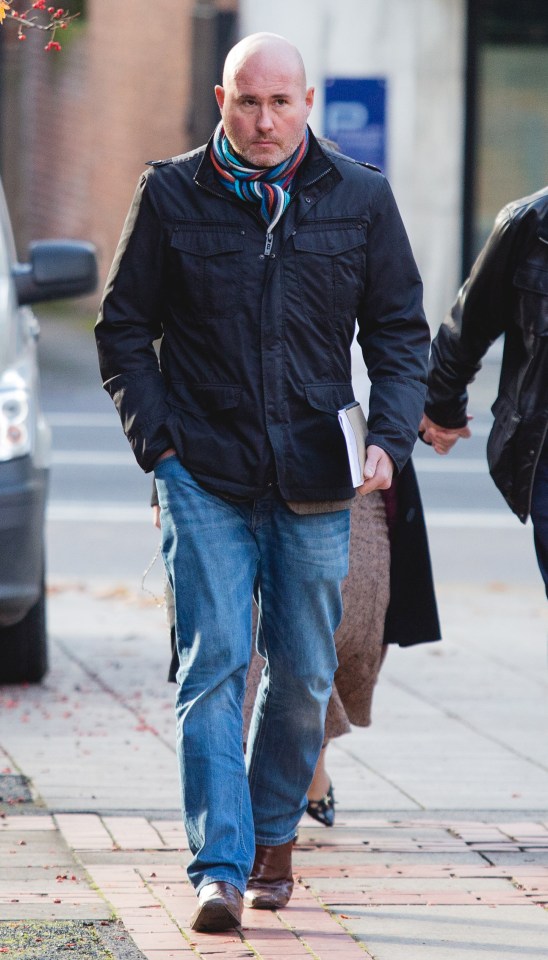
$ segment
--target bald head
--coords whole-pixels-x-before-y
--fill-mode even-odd
[[[291,156],[303,139],[309,114],[313,104],[314,90],[307,87],[303,60],[297,48],[283,37],[269,33],[258,33],[246,37],[233,47],[226,58],[223,75],[223,86],[216,86],[215,91],[226,134],[234,150],[247,161],[258,167],[273,167]]]
[[[306,79],[304,63],[300,53],[296,47],[282,36],[272,33],[262,32],[247,36],[237,43],[229,52],[225,61],[223,73],[223,85],[225,89],[238,75],[241,71],[246,69],[252,62],[263,63],[267,69],[272,69],[276,64],[279,69],[285,69],[293,74],[296,80],[302,84],[303,92],[306,88]]]

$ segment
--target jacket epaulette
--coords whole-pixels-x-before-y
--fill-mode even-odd
[[[206,148],[206,144],[181,154],[173,156],[171,158],[155,161],[147,161],[146,165],[154,167],[159,167],[172,164],[179,164],[184,163],[202,154]]]
[[[355,161],[357,162],[361,165],[366,167],[367,168],[377,172],[382,173],[382,169],[377,166],[371,163],[363,161]]]
[[[343,154],[338,151],[332,151],[330,156],[335,157],[340,160],[347,162],[353,165],[361,166],[382,174],[383,171],[377,166],[369,162],[358,160],[356,158]]]
[[[162,160],[156,160],[146,161],[146,166],[158,167],[171,164],[174,162],[174,158],[170,158]]]

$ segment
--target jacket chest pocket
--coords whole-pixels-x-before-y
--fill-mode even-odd
[[[171,239],[173,281],[185,308],[196,317],[203,319],[220,319],[233,317],[237,310],[243,260],[243,231],[225,232],[203,230],[195,231],[186,229],[175,229]]]
[[[513,283],[517,296],[516,319],[521,328],[537,337],[548,337],[548,245],[544,263],[527,262],[515,272]]]
[[[301,301],[308,316],[336,315],[350,311],[356,312],[365,284],[366,250],[366,231],[361,223],[337,225],[317,222],[312,230],[308,227],[296,230],[293,236],[293,251]]]

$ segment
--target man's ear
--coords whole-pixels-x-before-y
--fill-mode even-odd
[[[306,90],[305,100],[307,108],[307,115],[309,115],[312,109],[314,102],[315,87],[311,87]]]
[[[223,108],[225,97],[225,92],[223,87],[217,84],[214,89],[216,99],[221,113]]]

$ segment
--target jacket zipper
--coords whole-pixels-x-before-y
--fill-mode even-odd
[[[273,231],[267,230],[264,252],[265,258],[270,256],[273,244]],[[293,195],[294,196],[311,186],[315,184],[330,172],[331,168],[323,172],[315,179],[299,188]]]
[[[326,176],[333,168],[331,165],[327,170],[323,171],[318,177],[306,184],[304,184],[292,195],[294,196],[306,189],[314,185]],[[265,243],[264,254],[265,257],[270,257],[273,244],[273,231],[267,230]],[[233,198],[224,194],[218,193],[211,188],[195,180],[194,182],[200,187],[218,198],[232,200]],[[256,217],[255,211],[251,211]]]

